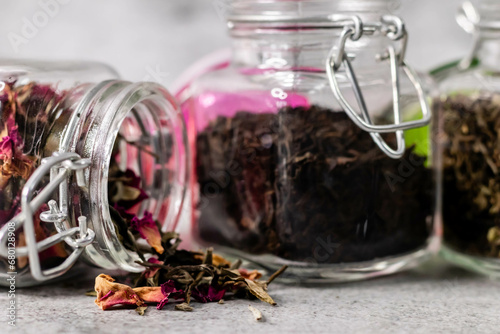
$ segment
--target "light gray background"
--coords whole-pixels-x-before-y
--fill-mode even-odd
[[[1,0],[0,36],[1,40],[0,57],[14,58],[98,60],[113,65],[125,79],[158,81],[168,87],[184,69],[203,55],[229,45],[222,13],[230,0],[25,0],[19,1]],[[463,56],[471,45],[471,39],[455,24],[454,17],[461,0],[402,0],[401,14],[407,23],[410,34],[409,60],[417,69],[426,70],[447,61]],[[8,37],[21,36],[26,20],[38,24],[37,31],[15,48]],[[47,22],[43,21],[43,7],[40,3],[57,2],[61,3]]]

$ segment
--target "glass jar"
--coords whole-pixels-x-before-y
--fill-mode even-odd
[[[78,259],[104,269],[119,269],[138,273],[144,268],[134,262],[139,260],[139,254],[127,242],[132,236],[122,231],[121,220],[136,219],[138,225],[146,218],[152,221],[151,231],[158,231],[155,222],[169,230],[174,230],[182,212],[187,185],[189,157],[186,132],[182,115],[172,97],[161,86],[151,83],[134,83],[118,80],[115,72],[106,66],[92,63],[56,63],[1,61],[0,66],[0,271],[2,285],[10,283],[5,279],[15,275],[17,287],[34,285],[40,282],[55,279],[68,272]],[[160,245],[151,245],[146,232],[136,242],[150,245],[161,253]]]
[[[235,0],[231,4],[228,22],[233,44],[233,56],[230,64],[204,74],[183,89],[182,109],[186,115],[190,145],[195,154],[191,201],[194,205],[192,231],[195,240],[202,244],[216,244],[219,251],[241,257],[272,271],[285,264],[289,265],[288,276],[305,281],[344,281],[362,279],[391,273],[415,266],[437,249],[439,241],[433,220],[436,196],[434,188],[429,128],[430,114],[425,91],[418,77],[404,62],[407,33],[403,22],[397,16],[389,15],[396,1],[381,0],[259,1]]]
[[[441,97],[435,101],[433,107],[437,125],[435,142],[439,144],[440,168],[442,172],[442,207],[444,232],[442,253],[445,258],[461,266],[492,276],[500,277],[500,135],[500,32],[500,2],[491,0],[475,1],[475,6],[469,2],[464,5],[458,16],[458,22],[467,31],[474,35],[475,41],[471,54],[461,61],[446,65],[432,72],[440,87]]]

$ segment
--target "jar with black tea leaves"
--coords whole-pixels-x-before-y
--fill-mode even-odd
[[[442,172],[443,249],[442,253],[445,258],[456,264],[493,277],[500,278],[500,75],[500,2],[491,0],[478,0],[473,5],[469,1],[462,7],[457,18],[458,23],[468,32],[474,35],[474,45],[469,55],[459,62],[448,64],[434,71],[433,74],[439,84],[441,98],[434,100],[434,112],[436,120],[435,142],[439,144],[439,167]]]
[[[270,270],[289,264],[288,275],[306,281],[345,281],[362,279],[396,272],[417,265],[439,247],[434,221],[436,195],[428,124],[431,118],[425,89],[418,76],[405,62],[405,50],[408,36],[403,20],[389,13],[395,1],[383,0],[266,1],[236,0],[230,4],[228,23],[233,45],[233,57],[230,64],[205,73],[183,90],[182,108],[187,117],[191,148],[195,152],[191,200],[194,207],[192,233],[200,244],[216,244],[218,250],[241,257]]]

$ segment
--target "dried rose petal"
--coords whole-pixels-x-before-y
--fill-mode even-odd
[[[176,289],[174,280],[170,280],[165,283],[161,285],[161,291],[164,297],[157,306],[157,309],[161,310],[168,303],[169,297],[173,297],[175,299],[180,299],[184,298],[184,291],[182,290]]]
[[[18,131],[17,125],[12,117],[10,117],[3,123],[4,127],[0,134],[0,189],[4,188],[9,180],[13,176],[19,176],[24,179],[28,179],[33,171],[36,158],[28,156],[23,153],[23,143]]]
[[[172,280],[168,280],[168,281],[161,285],[162,292],[165,296],[167,295],[174,294],[183,293],[183,290],[180,290],[175,287],[175,282]]]
[[[3,163],[11,163],[14,156],[14,139],[10,136],[6,136],[2,138],[0,138],[0,160],[3,160]]]
[[[221,301],[220,300],[224,297],[226,290],[222,288],[217,288],[211,285],[201,285],[192,290],[192,294],[193,298],[202,303],[215,302]]]
[[[255,270],[254,270],[250,272],[248,270],[244,269],[238,269],[238,270],[240,274],[243,278],[253,280],[259,279],[263,276],[262,275],[259,271]]]
[[[152,277],[156,275],[156,273],[161,269],[158,267],[149,267],[144,273],[144,277],[147,279]],[[155,258],[152,258],[148,259],[149,264],[150,263],[163,265],[164,263],[163,261],[159,261],[159,260]]]
[[[134,290],[128,286],[123,284],[115,283],[113,278],[104,274],[100,274],[96,279],[94,288],[97,293],[97,298],[95,302],[103,311],[117,305],[130,305],[143,306],[144,303]]]
[[[157,225],[156,224],[151,213],[145,211],[143,219],[141,219],[134,217],[131,222],[131,228],[138,232],[142,238],[146,240],[151,247],[152,247],[160,254],[164,253],[164,249],[161,243],[161,235]]]
[[[159,303],[165,298],[165,296],[162,292],[160,287],[137,287],[139,288],[134,288],[133,290],[144,302]]]
[[[128,210],[123,207],[122,207],[115,203],[113,207],[120,215],[120,217],[124,219],[124,220],[131,221],[134,217],[135,219],[136,215],[128,212],[126,211]]]
[[[219,266],[225,267],[229,267],[231,264],[231,262],[230,262],[220,255],[214,253],[212,256],[212,264],[217,267],[221,267]],[[197,254],[193,257],[196,259],[202,261],[204,260],[204,254]]]

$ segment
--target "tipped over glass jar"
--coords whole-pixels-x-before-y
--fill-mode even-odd
[[[461,9],[457,18],[459,24],[468,32],[474,35],[474,45],[469,55],[460,61],[445,65],[433,72],[441,92],[441,97],[433,102],[437,128],[435,140],[439,145],[439,167],[442,171],[443,241],[442,253],[446,259],[461,266],[500,279],[500,75],[500,2],[492,0],[477,0],[474,5],[467,1]]]
[[[437,250],[440,242],[435,222],[436,196],[429,126],[430,114],[426,92],[418,76],[404,61],[408,34],[403,21],[389,12],[396,2],[387,0],[269,1],[234,0],[229,11],[228,24],[233,44],[233,57],[228,65],[215,66],[182,90],[182,108],[186,116],[191,148],[195,152],[192,194],[191,199],[195,208],[192,230],[195,239],[202,244],[216,244],[218,250],[244,258],[264,268],[274,270],[285,264],[289,265],[288,276],[305,281],[349,281],[385,275],[416,266]]]
[[[0,274],[2,285],[10,283],[4,278],[14,276],[18,287],[33,285],[60,277],[69,271],[78,259],[105,269],[119,269],[138,273],[144,268],[136,263],[145,252],[162,252],[158,238],[160,229],[174,230],[182,212],[189,174],[189,154],[186,131],[182,115],[172,97],[161,86],[151,83],[134,83],[118,80],[115,72],[106,66],[93,63],[58,63],[2,61],[0,65]]]

